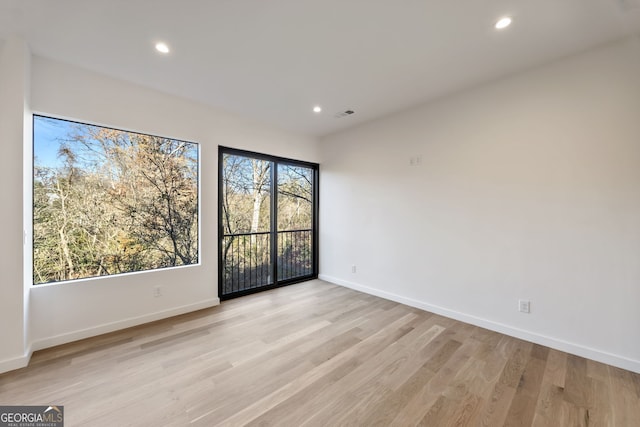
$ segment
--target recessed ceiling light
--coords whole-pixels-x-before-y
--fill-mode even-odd
[[[496,22],[495,27],[495,28],[499,30],[503,29],[507,27],[512,23],[512,19],[509,17],[503,17]]]
[[[319,106],[317,105],[313,107],[313,112],[318,113],[320,113],[322,110],[323,109]]]
[[[156,42],[155,49],[159,52],[165,54],[169,53],[170,50],[167,44],[163,42],[158,42],[157,44]]]

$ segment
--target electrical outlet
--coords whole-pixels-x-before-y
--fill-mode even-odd
[[[530,301],[528,300],[519,300],[518,304],[518,308],[519,312],[526,313],[530,313]]]
[[[356,265],[352,265],[351,269],[352,273],[356,273]]]
[[[153,289],[153,293],[154,297],[161,297],[162,295],[162,287],[160,286],[155,286]]]

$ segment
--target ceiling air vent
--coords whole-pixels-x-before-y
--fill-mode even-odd
[[[335,114],[336,119],[337,118],[340,118],[348,116],[354,114],[354,111],[352,110],[347,110],[345,111],[339,112]]]

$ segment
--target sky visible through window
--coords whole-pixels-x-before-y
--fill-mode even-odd
[[[37,138],[34,138],[34,153],[37,153],[36,163],[42,166],[54,168],[62,166],[62,163],[58,157],[58,153],[60,142],[68,139],[67,135],[71,132],[73,123],[69,121],[52,119],[38,116],[34,121],[33,125],[34,127],[33,131]]]

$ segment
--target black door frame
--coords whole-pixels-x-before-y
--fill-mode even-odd
[[[319,210],[319,164],[275,156],[222,146],[218,146],[218,155],[218,281],[218,295],[221,300],[225,300],[258,292],[318,278],[319,262]],[[271,174],[270,230],[271,258],[273,283],[269,285],[248,289],[227,294],[223,294],[223,240],[224,236],[223,215],[223,158],[224,154],[243,156],[271,162],[273,163]],[[305,167],[313,170],[313,180],[312,191],[313,195],[312,218],[312,274],[285,280],[278,280],[278,258],[277,250],[278,236],[277,207],[278,199],[277,195],[278,169],[279,164]]]

